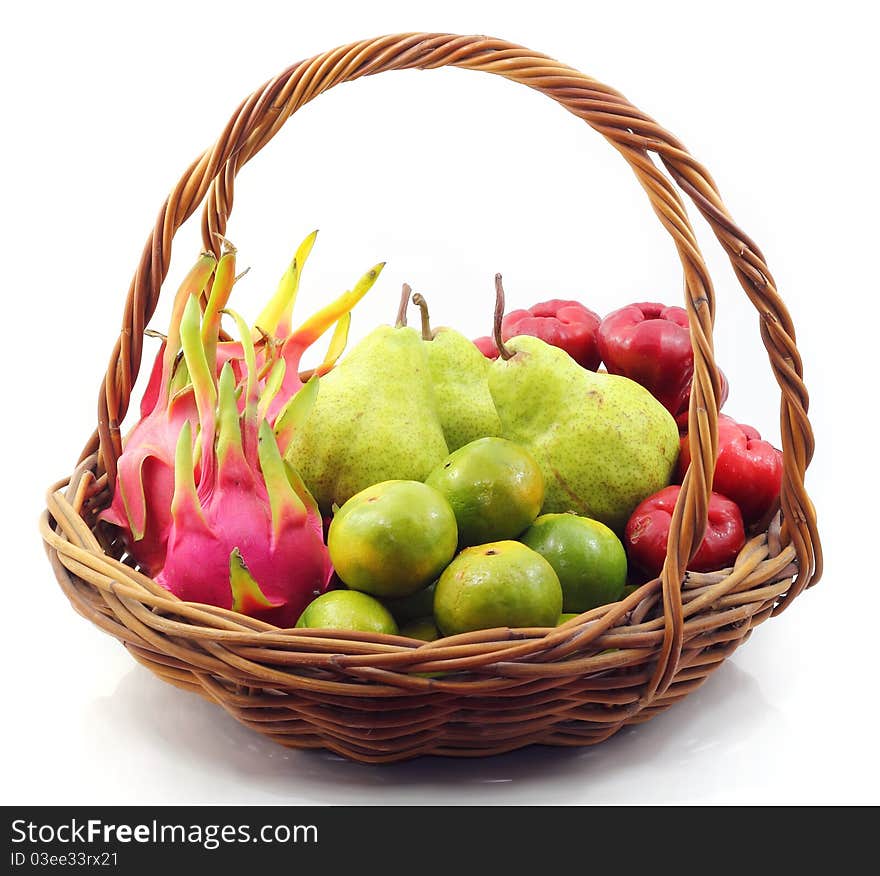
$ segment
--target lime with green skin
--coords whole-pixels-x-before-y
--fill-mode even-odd
[[[435,489],[418,481],[392,480],[370,486],[351,498],[335,513],[328,532],[328,548],[331,561],[338,576],[349,588],[381,597],[403,597],[410,596],[433,582],[454,556],[458,538],[455,516],[446,499]]]
[[[446,497],[455,514],[459,535],[459,547],[463,548],[517,537],[533,522],[540,512],[544,499],[544,480],[539,465],[528,450],[504,438],[484,437],[469,443],[449,455],[426,479],[426,483],[438,490]]]
[[[399,625],[431,616],[433,611],[433,605],[436,582],[433,583],[409,596],[394,598],[381,598],[382,602],[391,613]]]
[[[499,627],[555,627],[562,609],[562,589],[552,566],[539,554],[517,541],[505,540],[469,548],[462,551],[444,571],[437,584],[434,602],[434,617],[439,630],[445,635]]]
[[[410,622],[400,627],[400,635],[424,641],[434,641],[441,637],[433,617],[423,617]]]
[[[563,612],[581,613],[602,605],[618,601],[623,593],[627,577],[627,558],[622,544],[614,532],[599,521],[566,513],[541,515],[521,537],[522,542],[543,556],[555,570],[563,590]]]
[[[396,635],[398,631],[397,624],[388,610],[376,599],[364,593],[352,590],[336,590],[324,593],[309,603],[296,624],[296,628],[320,628],[381,633]]]
[[[579,613],[575,612],[571,612],[569,613],[563,612],[560,616],[557,622],[556,626],[560,626],[570,620],[579,616]]]

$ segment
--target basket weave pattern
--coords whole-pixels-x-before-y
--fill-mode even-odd
[[[386,762],[427,754],[477,756],[512,750],[529,744],[584,745],[602,741],[623,726],[646,721],[695,689],[766,619],[779,612],[821,576],[822,561],[814,510],[803,484],[813,450],[807,395],[793,324],[758,247],[732,221],[709,174],[674,137],[612,89],[563,64],[519,46],[488,37],[417,33],[393,35],[347,45],[294,65],[243,100],[214,145],[191,164],[165,202],[145,247],[126,299],[122,327],[99,392],[98,424],[71,476],[50,488],[40,529],[57,579],[76,611],[122,642],[135,658],[166,681],[214,700],[240,721],[288,747],[324,747],[361,762]],[[97,513],[110,502],[122,443],[120,429],[141,363],[144,330],[157,305],[177,229],[203,203],[203,245],[216,253],[232,207],[236,174],[302,105],[339,83],[390,70],[447,66],[493,73],[543,92],[604,136],[629,164],[680,254],[694,351],[694,377],[689,410],[691,461],[673,518],[663,574],[620,602],[597,608],[555,629],[484,630],[427,643],[381,634],[281,629],[224,609],[182,602],[131,566],[111,528],[96,522]],[[784,471],[779,513],[745,544],[733,567],[708,573],[684,572],[703,536],[716,456],[720,380],[713,356],[714,291],[681,196],[688,197],[711,226],[759,317],[761,336],[779,389]]]

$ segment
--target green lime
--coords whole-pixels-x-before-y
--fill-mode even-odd
[[[398,634],[398,627],[390,613],[378,600],[366,594],[352,590],[334,590],[320,595],[308,605],[298,620],[296,627],[338,629],[393,634]]]
[[[528,450],[504,438],[485,437],[467,444],[450,454],[426,479],[426,483],[443,493],[454,511],[458,527],[459,544],[461,548],[518,537],[539,515],[544,498],[544,480],[537,462]]]
[[[579,616],[579,613],[576,612],[572,613],[567,613],[563,612],[560,616],[557,622],[556,626],[559,626],[570,620]]]
[[[405,597],[415,593],[434,581],[454,556],[457,544],[457,531],[455,517],[447,501],[438,491],[417,481],[392,480],[370,486],[349,499],[335,514],[329,528],[328,547],[331,561],[338,576],[350,588],[382,597]]]
[[[579,613],[619,600],[626,584],[627,560],[624,548],[613,531],[598,521],[566,513],[541,515],[521,537],[521,541],[543,556],[555,570],[563,590],[563,611]]]
[[[411,621],[400,628],[400,635],[425,641],[433,641],[441,637],[433,617],[425,617]]]
[[[434,604],[434,616],[439,630],[447,635],[498,627],[555,627],[562,609],[562,590],[553,568],[544,558],[521,543],[514,541],[499,541],[463,550],[442,574],[436,588]]]
[[[399,625],[405,624],[411,621],[431,616],[433,612],[433,604],[436,581],[428,586],[409,596],[394,598],[381,598],[382,602],[395,618]]]

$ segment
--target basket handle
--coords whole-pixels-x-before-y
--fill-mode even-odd
[[[120,428],[141,363],[143,332],[154,310],[169,266],[174,233],[207,196],[202,226],[205,247],[218,252],[216,233],[223,234],[232,205],[236,173],[265,145],[296,110],[336,84],[389,70],[451,66],[493,73],[543,92],[604,136],[628,162],[675,245],[684,270],[685,298],[694,351],[694,372],[689,411],[691,462],[673,515],[667,555],[661,578],[664,614],[664,639],[657,665],[643,695],[648,701],[666,690],[675,674],[683,643],[682,583],[687,563],[702,539],[717,452],[719,373],[713,358],[714,290],[679,192],[650,156],[657,155],[670,176],[698,207],[727,253],[740,283],[760,315],[760,331],[781,396],[781,430],[784,458],[782,492],[783,542],[795,545],[799,569],[790,589],[774,608],[777,613],[821,575],[821,553],[814,508],[804,488],[804,476],[815,446],[807,414],[809,401],[792,321],[758,247],[733,223],[709,174],[672,135],[630,104],[620,93],[553,59],[497,38],[415,33],[390,35],[343,46],[293,65],[242,101],[215,144],[190,165],[163,205],[143,252],[126,300],[122,328],[99,393],[98,428],[83,452],[83,457],[97,450],[108,488],[112,488],[121,447]]]

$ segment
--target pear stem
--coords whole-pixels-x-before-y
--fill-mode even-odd
[[[432,332],[430,324],[430,317],[426,300],[420,293],[415,293],[412,297],[412,302],[420,308],[421,316],[421,328],[423,340],[428,341],[432,340]]]
[[[395,326],[398,328],[407,326],[407,319],[406,312],[412,290],[408,283],[403,283],[402,291]]]
[[[500,355],[505,360],[509,360],[514,354],[509,351],[504,345],[501,334],[501,327],[505,306],[505,297],[502,282],[502,275],[498,272],[495,276],[496,303],[494,315],[494,324],[493,329],[494,339]]]

